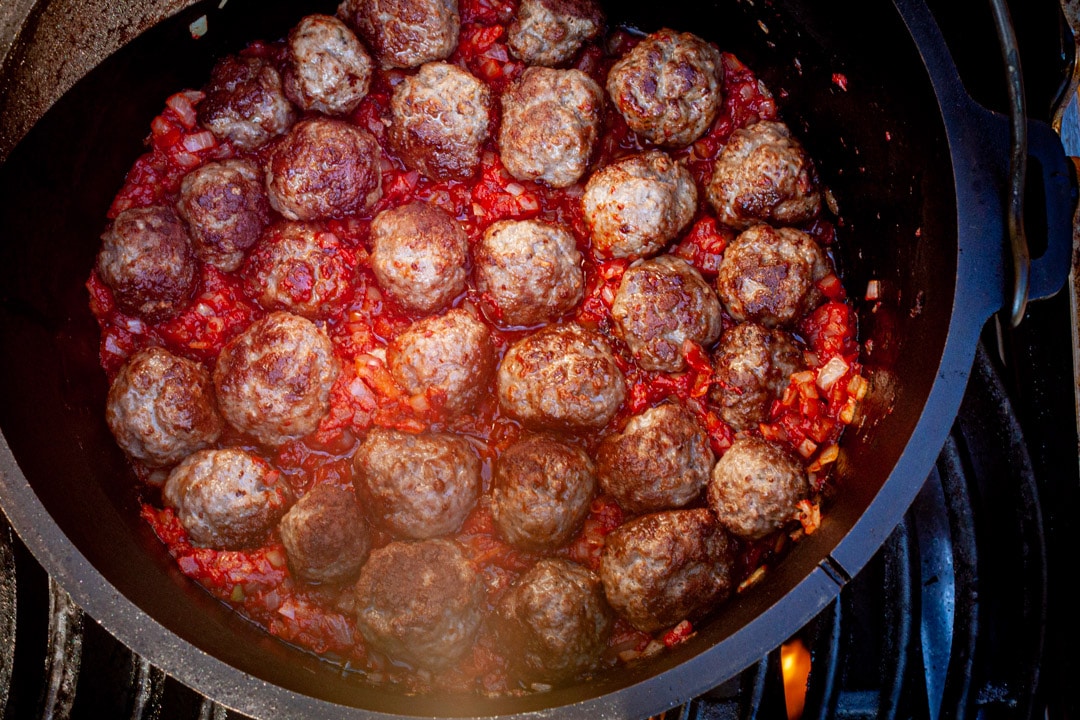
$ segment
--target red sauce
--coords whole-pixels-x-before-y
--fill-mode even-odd
[[[490,482],[490,462],[522,432],[517,423],[501,415],[493,396],[470,417],[443,418],[437,397],[412,397],[393,381],[378,352],[415,319],[381,293],[366,263],[370,220],[378,211],[414,200],[433,202],[461,220],[473,242],[495,220],[539,217],[571,229],[585,255],[586,294],[572,319],[603,332],[610,332],[610,308],[628,260],[599,261],[591,255],[581,205],[582,183],[560,191],[508,176],[490,139],[478,177],[470,182],[436,182],[410,170],[388,152],[383,159],[383,198],[369,215],[322,223],[340,240],[357,269],[349,301],[325,323],[343,369],[331,393],[331,409],[311,436],[286,444],[270,455],[233,431],[221,444],[241,446],[268,459],[285,477],[297,497],[320,482],[346,486],[351,482],[351,455],[364,431],[376,424],[412,430],[449,429],[473,437],[485,463],[485,486]],[[433,684],[444,689],[514,692],[495,640],[484,633],[457,667],[435,679],[409,670],[367,650],[348,609],[348,593],[339,588],[307,586],[292,580],[279,539],[270,536],[262,548],[221,552],[192,546],[171,509],[162,510],[155,490],[147,488],[142,514],[186,574],[278,638],[339,661],[375,681],[390,680],[419,691]],[[850,419],[861,382],[854,316],[838,280],[831,276],[821,286],[830,300],[805,318],[798,330],[807,347],[808,367],[773,406],[769,423],[760,427],[762,435],[790,443],[805,456],[820,488],[826,483],[829,451]],[[152,325],[123,314],[95,272],[86,283],[101,330],[100,362],[110,380],[127,357],[147,345],[162,345],[177,354],[210,364],[225,343],[266,312],[247,294],[240,276],[204,266],[198,293],[188,309],[170,321]],[[108,213],[110,219],[125,208],[175,203],[183,174],[208,161],[240,154],[196,125],[195,109],[203,94],[187,90],[171,97],[152,125],[147,152],[134,163]],[[693,344],[683,349],[690,369],[678,374],[649,373],[634,366],[624,345],[612,337],[629,388],[628,399],[611,426],[674,395],[698,413],[719,455],[730,446],[734,433],[704,403],[713,372],[706,350]],[[777,107],[752,72],[732,55],[723,54],[725,103],[719,117],[702,139],[678,153],[703,186],[714,159],[733,130],[760,119],[776,119]],[[461,43],[451,59],[490,84],[495,97],[524,67],[507,53],[504,28],[515,6],[498,0],[463,0]],[[491,605],[537,557],[509,546],[496,531],[485,494],[456,537],[483,576]],[[695,222],[672,249],[711,279],[733,232],[717,224],[702,200]],[[596,497],[579,536],[556,553],[597,570],[605,536],[627,519],[612,498]],[[688,622],[651,637],[619,620],[606,657],[612,665],[686,640],[694,631]],[[385,142],[390,97],[401,71],[377,71],[369,94],[350,118]],[[610,109],[596,162],[602,164],[646,147]],[[575,65],[601,82],[616,57],[636,44],[636,36],[618,30],[607,43],[616,53],[608,56],[598,45],[582,49]],[[774,540],[747,548],[743,562],[746,575],[772,557]],[[833,225],[819,220],[809,231],[826,246],[833,241]],[[280,56],[280,45],[255,42],[244,53],[269,57]],[[499,354],[521,333],[495,330]],[[605,433],[574,439],[592,450]],[[484,303],[471,290],[455,304]],[[376,531],[375,547],[392,539]],[[826,388],[819,381],[824,368],[828,368]]]

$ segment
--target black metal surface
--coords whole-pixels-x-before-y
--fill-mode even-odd
[[[197,83],[224,44],[193,46],[186,34],[187,17],[138,41],[125,55],[107,62],[49,114],[0,172],[0,327],[0,423],[14,459],[0,468],[4,507],[33,551],[90,612],[154,662],[226,703],[276,717],[355,713],[334,703],[407,714],[530,713],[537,716],[621,717],[656,711],[699,694],[720,678],[737,673],[825,608],[889,534],[920,487],[960,401],[977,337],[987,316],[1000,306],[1003,295],[1000,200],[1002,166],[991,151],[1006,133],[1002,119],[980,111],[960,96],[947,53],[933,37],[933,23],[917,2],[900,2],[944,100],[944,125],[917,54],[891,4],[844,1],[823,14],[811,3],[751,4],[715,5],[643,6],[626,10],[641,26],[656,25],[658,10],[671,25],[697,28],[763,71],[767,83],[782,95],[783,115],[803,133],[839,200],[844,221],[838,254],[847,281],[856,294],[869,278],[882,279],[887,297],[875,313],[861,306],[864,336],[875,348],[866,359],[874,383],[867,421],[848,435],[840,468],[842,495],[830,508],[827,526],[798,546],[778,570],[676,652],[585,686],[556,691],[546,697],[454,708],[443,699],[401,698],[341,680],[327,665],[272,642],[184,581],[133,510],[133,480],[102,422],[103,381],[96,365],[95,332],[82,289],[105,208],[161,100],[173,89]],[[285,26],[280,5],[245,14],[240,0],[227,4],[239,34],[216,37],[272,36]],[[770,697],[767,671],[753,684],[756,709]],[[135,103],[109,104],[118,84]],[[848,90],[840,91],[832,80],[836,71],[848,75]],[[207,3],[189,13],[209,12],[216,29],[215,3]]]

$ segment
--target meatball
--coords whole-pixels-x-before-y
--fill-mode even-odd
[[[600,444],[597,456],[599,485],[630,513],[640,513],[685,506],[696,499],[707,485],[715,460],[707,433],[691,412],[679,404],[667,402],[632,417],[622,431],[607,436]]]
[[[614,624],[614,616],[605,599],[601,582],[595,574],[578,564],[559,558],[544,558],[522,575],[517,584],[504,595],[496,609],[500,645],[524,678],[550,682],[571,679],[597,668]]]
[[[638,365],[647,370],[677,372],[687,368],[682,348],[688,340],[705,346],[716,340],[721,331],[721,309],[719,299],[695,268],[683,259],[670,255],[636,262],[624,273],[612,305],[611,314],[617,331],[625,341]]]
[[[269,60],[263,58],[228,56],[219,61],[213,68],[209,82],[204,89],[205,97],[198,107],[198,121],[218,137],[227,140],[241,150],[252,150],[287,131],[296,120],[296,112],[284,94],[280,75]]]
[[[415,322],[388,345],[386,353],[387,366],[395,381],[412,395],[424,394],[447,414],[454,415],[471,411],[487,392],[495,371],[496,356],[490,329],[464,309],[452,309],[443,315],[428,317]]]
[[[262,173],[253,161],[238,158],[208,163],[187,174],[182,181],[177,212],[187,225],[195,254],[200,259],[228,273],[237,270],[241,265],[246,251],[256,242],[269,221],[270,206],[266,195]]]
[[[495,523],[504,537],[513,545],[528,550],[550,550],[564,545],[578,532],[587,514],[597,486],[594,465],[586,453],[581,449],[545,436],[530,436],[511,445],[495,461],[492,471],[492,512]]]
[[[358,495],[372,520],[396,535],[417,539],[431,538],[456,532],[476,503],[481,490],[481,462],[467,440],[451,434],[441,433],[412,434],[376,426],[367,435],[353,457],[353,482]]]
[[[279,524],[279,530],[292,574],[301,580],[312,583],[336,583],[354,577],[366,560],[371,548],[370,530],[358,505],[353,491],[328,484],[321,484],[314,487],[297,501],[282,518]]]
[[[744,229],[756,224],[790,225],[803,223],[816,217],[820,211],[821,199],[815,168],[807,153],[783,123],[764,121],[733,132],[716,161],[707,189],[707,198],[717,213],[718,220],[732,227]]]
[[[460,27],[460,19],[457,0],[344,0],[338,10],[339,16],[353,26],[374,52],[383,68],[411,68],[430,61],[445,59],[451,54],[457,45]]]
[[[659,149],[626,157],[595,172],[587,182],[582,202],[585,218],[590,230],[594,250],[597,255],[610,258],[643,257],[657,254],[684,229],[694,216],[697,204],[697,189],[690,172]]]
[[[310,220],[330,217],[337,218],[367,210],[381,197],[380,148],[374,136],[354,125],[334,119],[316,117],[299,122],[272,150],[267,163],[266,182],[269,199],[274,209],[290,220]]]
[[[417,201],[402,206],[380,212],[371,223],[371,267],[381,288],[387,292],[406,309],[427,313],[443,308],[466,289],[468,250],[468,239],[460,223],[443,210],[427,203]]]
[[[124,210],[109,225],[102,236],[102,245],[97,256],[96,269],[103,282],[110,288],[121,310],[151,322],[158,322],[172,318],[186,307],[199,283],[198,262],[193,252],[187,231],[171,207],[154,206]]]
[[[822,302],[825,298],[816,284],[832,272],[831,264],[824,252],[809,235],[793,228],[775,228],[765,225],[757,225],[743,232],[727,247],[720,264],[716,281],[719,296],[729,314],[737,321],[755,321],[767,327],[790,326]]]
[[[768,329],[755,323],[742,323],[728,330],[723,334],[713,359],[714,381],[709,393],[709,401],[718,407],[720,418],[738,432],[753,429],[768,420],[771,404],[787,386],[791,375],[801,368],[802,354],[791,335],[778,329]]]
[[[489,226],[474,250],[476,288],[491,306],[489,314],[500,324],[508,326],[527,326],[544,322],[572,310],[583,299],[585,280],[581,264],[582,258],[573,235],[561,227],[536,220],[517,221],[503,220]]]
[[[177,356],[162,348],[152,347],[137,352],[128,359],[118,372],[109,389],[106,405],[106,420],[119,445],[132,457],[152,467],[161,467],[175,464],[188,455],[215,442],[224,428],[224,422],[216,407],[209,374],[199,363]]]
[[[653,143],[671,147],[687,146],[702,136],[714,121],[722,105],[723,68],[721,55],[715,47],[695,35],[665,28],[647,36],[610,69],[606,86],[612,101],[631,129]]]
[[[226,420],[237,429],[250,434],[265,445],[276,446],[314,431],[329,408],[330,390],[340,371],[330,340],[314,323],[302,317],[284,312],[273,312],[253,324],[226,344],[219,355],[213,376],[219,407]]]
[[[284,310],[312,319],[328,317],[343,305],[350,296],[355,267],[335,234],[308,223],[284,221],[269,228],[252,250],[242,271],[248,295],[258,301],[261,306],[269,310]]]
[[[595,40],[603,30],[605,18],[600,6],[593,0],[522,0],[515,16],[507,30],[507,43],[511,52],[526,63],[532,65],[554,66],[570,61],[585,42]]]
[[[798,515],[798,503],[809,498],[811,489],[807,474],[801,463],[780,445],[754,436],[739,436],[719,460],[713,470],[707,493],[709,505],[715,513],[721,525],[734,535],[749,539],[759,539],[781,528]]]
[[[583,72],[576,70],[559,70],[541,67],[529,67],[502,95],[503,114],[498,141],[502,161],[509,174],[520,180],[540,180],[555,188],[567,187],[582,177],[587,167],[599,134],[604,100],[601,88]]]
[[[372,552],[354,588],[354,600],[358,627],[369,645],[398,661],[434,670],[446,668],[469,651],[482,622],[484,595],[482,580],[459,547],[450,540],[433,539],[417,542],[394,542]]]
[[[407,76],[395,87],[391,101],[391,123],[388,133],[390,145],[408,167],[434,179],[468,179],[474,175],[479,165],[482,145],[488,137],[491,118],[491,95],[488,86],[463,69],[443,61],[423,64],[415,75]]]
[[[241,549],[260,545],[287,509],[291,498],[280,474],[263,460],[241,449],[203,449],[189,456],[172,470],[164,484],[163,495],[165,504],[173,509],[194,545],[223,550]]]
[[[305,17],[289,32],[287,45],[288,57],[283,83],[286,96],[301,109],[331,115],[343,115],[352,112],[368,93],[372,72],[372,61],[362,44],[348,27],[340,20],[332,16],[314,14]]]
[[[735,567],[736,544],[721,528],[710,510],[701,508],[659,512],[639,517],[619,527],[607,536],[601,558],[600,573],[608,603],[636,628],[644,632],[652,632],[675,625],[683,620],[699,618],[728,597],[736,584]]]
[[[497,371],[497,393],[500,404],[505,411],[527,425],[543,427],[584,428],[601,428],[612,419],[626,397],[626,385],[611,348],[601,335],[574,323],[548,326],[515,342],[507,351]]]

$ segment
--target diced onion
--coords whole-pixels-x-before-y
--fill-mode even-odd
[[[836,382],[848,372],[849,366],[840,356],[833,356],[823,367],[818,370],[816,381],[817,384],[823,391],[828,392]]]
[[[865,299],[869,301],[875,301],[880,299],[881,291],[881,284],[879,280],[874,279],[869,281],[868,280]]]
[[[177,93],[166,99],[166,105],[175,112],[184,126],[189,129],[193,129],[196,125],[197,115],[191,100],[185,93]]]
[[[214,135],[208,131],[201,131],[201,132],[190,134],[185,136],[182,143],[185,149],[193,153],[198,152],[213,147],[216,142]]]

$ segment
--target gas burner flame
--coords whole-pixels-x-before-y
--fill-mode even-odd
[[[788,720],[797,720],[802,717],[804,709],[807,690],[807,682],[811,666],[811,655],[802,640],[796,638],[782,645],[780,650],[781,666],[783,679]]]

